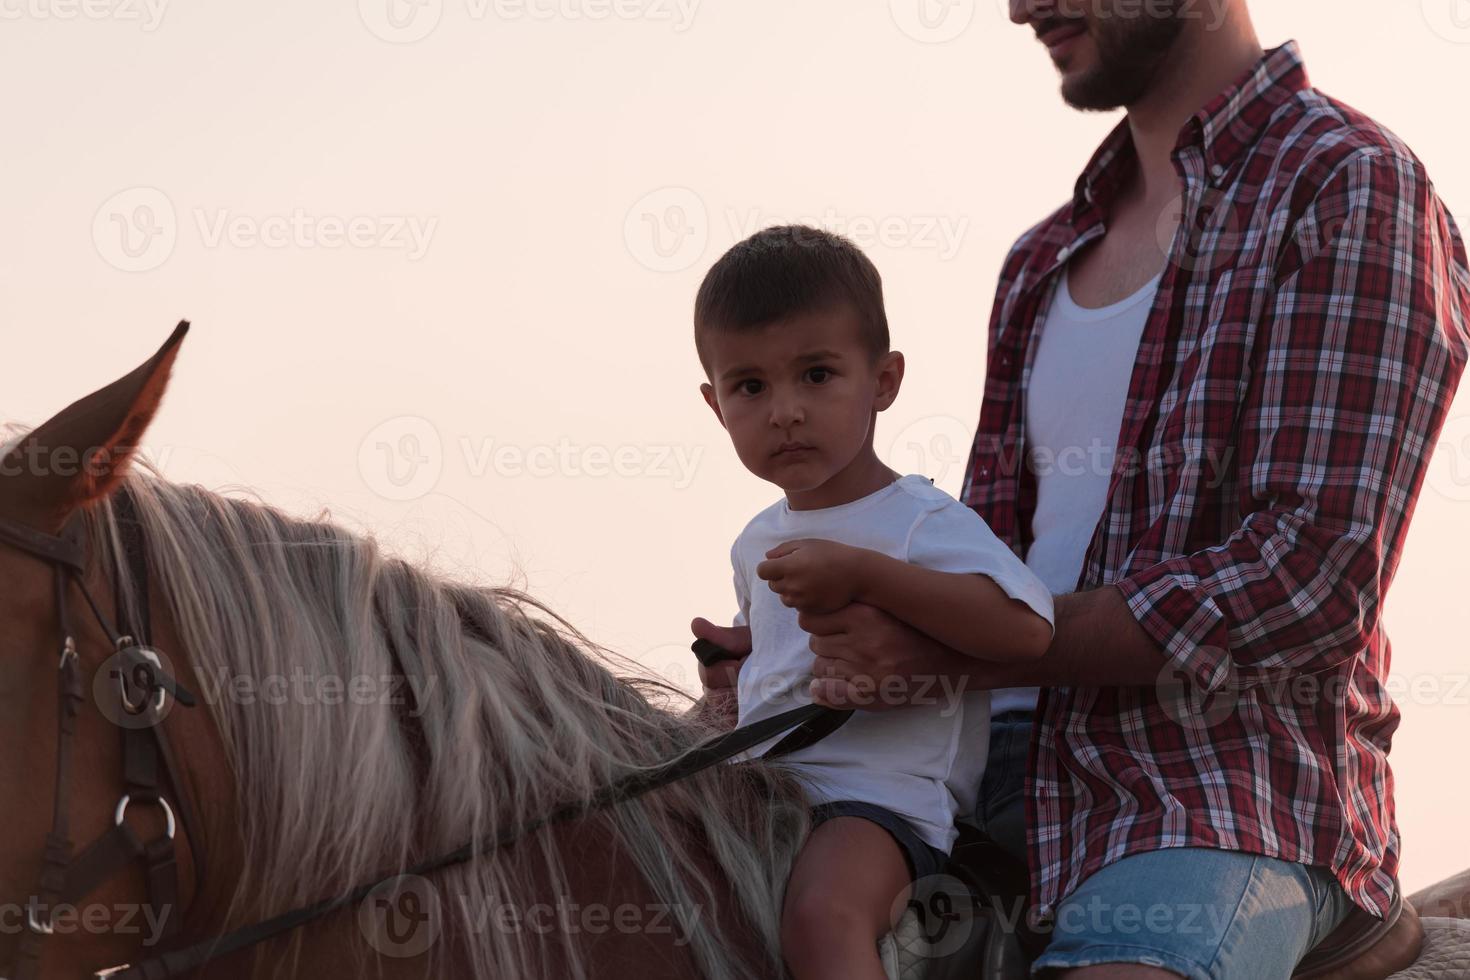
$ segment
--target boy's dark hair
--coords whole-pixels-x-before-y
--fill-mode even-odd
[[[703,341],[710,331],[737,331],[759,329],[786,317],[829,310],[844,303],[852,306],[858,317],[862,338],[874,361],[889,350],[890,340],[879,272],[861,250],[845,237],[810,226],[790,225],[766,228],[730,248],[708,272],[697,294],[694,316],[696,348],[707,375],[711,372]]]

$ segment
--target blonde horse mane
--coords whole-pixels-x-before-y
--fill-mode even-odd
[[[473,840],[493,839],[569,801],[589,799],[608,782],[677,756],[711,733],[672,710],[682,693],[655,680],[618,677],[628,666],[532,597],[513,588],[460,585],[383,553],[373,539],[323,520],[296,519],[268,506],[166,481],[145,469],[126,481],[146,537],[156,590],[174,620],[182,649],[164,653],[189,657],[233,768],[246,856],[231,911],[242,923],[306,904]],[[720,980],[779,973],[779,913],[783,885],[808,825],[797,786],[776,768],[724,765],[606,812],[605,827],[660,902],[705,977]],[[485,910],[523,905],[534,889],[566,895],[569,881],[551,834],[539,830],[510,848],[432,877],[442,894],[443,936],[430,955],[455,958],[474,975],[531,978],[589,975],[578,937],[554,929],[538,937],[486,926]],[[115,565],[121,542],[110,502],[88,518],[101,555]],[[339,678],[337,705],[293,695],[293,679]],[[400,671],[416,676],[409,706],[384,704],[384,680]],[[737,929],[756,937],[760,962],[744,962],[731,935]],[[352,696],[354,683],[373,696]]]

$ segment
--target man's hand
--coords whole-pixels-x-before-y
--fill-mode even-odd
[[[691,631],[698,638],[707,640],[737,655],[740,659],[723,661],[709,668],[699,664],[698,671],[705,693],[693,711],[707,718],[709,722],[719,728],[732,728],[738,717],[738,701],[736,688],[740,667],[753,648],[749,626],[721,627],[699,616],[691,622]]]
[[[835,612],[817,614],[799,613],[797,625],[812,635],[808,645],[816,655],[810,692],[815,702],[832,707],[880,711],[912,704],[944,706],[963,693],[1006,685],[1001,682],[1005,665],[991,665],[955,652],[876,607],[861,603],[852,603]],[[986,673],[994,671],[996,676],[991,684]]]
[[[831,540],[808,538],[783,542],[766,552],[766,559],[757,565],[755,571],[780,597],[783,604],[803,612],[828,613],[837,611],[855,600],[862,587],[861,565],[871,551]]]

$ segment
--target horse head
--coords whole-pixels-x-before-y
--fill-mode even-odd
[[[670,690],[618,674],[623,663],[531,596],[515,589],[461,584],[383,553],[369,536],[164,479],[139,458],[137,446],[158,411],[187,328],[183,323],[149,361],[6,446],[0,479],[0,790],[9,818],[0,846],[0,966],[12,978],[87,976],[319,902],[338,901],[343,909],[271,942],[209,962],[209,976],[245,976],[261,966],[297,975],[373,971],[388,977],[456,973],[505,976],[739,977],[780,973],[777,913],[783,881],[807,827],[800,792],[790,778],[761,766],[719,766],[645,796],[549,827],[537,819],[690,749],[709,733],[669,706]],[[465,843],[505,839],[515,847],[473,847],[471,860],[349,904],[353,890]]]

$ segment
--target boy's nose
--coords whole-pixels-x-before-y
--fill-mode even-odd
[[[773,399],[771,407],[771,421],[774,426],[784,427],[804,420],[804,412],[798,399],[791,397],[783,397],[779,396]]]

